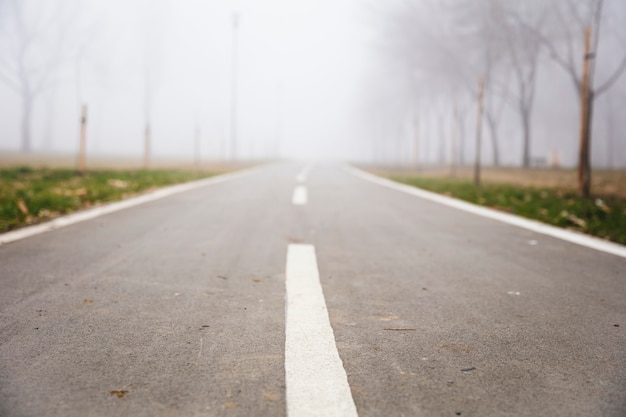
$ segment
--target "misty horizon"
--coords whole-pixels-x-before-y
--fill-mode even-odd
[[[336,159],[392,165],[446,165],[455,157],[458,163],[471,164],[475,156],[476,93],[454,81],[458,71],[471,78],[479,66],[474,62],[484,44],[465,42],[458,32],[475,28],[481,9],[457,0],[463,20],[437,2],[379,3],[370,0],[253,2],[249,1],[146,1],[55,0],[42,5],[31,0],[0,0],[0,104],[4,113],[0,126],[0,150],[15,152],[23,148],[23,100],[19,70],[20,36],[30,37],[22,61],[31,84],[42,83],[32,100],[31,152],[75,153],[78,145],[80,109],[83,104],[88,106],[87,156],[114,155],[143,158],[146,125],[150,126],[152,157],[194,158],[199,149],[202,160],[301,158]],[[539,52],[532,117],[531,158],[547,165],[556,157],[561,166],[575,166],[578,152],[579,101],[567,73],[554,62],[545,48]],[[620,77],[595,103],[591,159],[594,167],[625,167],[626,153],[619,110],[626,103],[626,77]],[[518,166],[522,155],[521,128],[513,102],[514,84],[507,68],[506,48],[498,44],[493,79],[505,86],[498,92],[493,81],[487,95],[497,110],[500,164]],[[598,85],[609,76],[626,52],[624,27],[626,6],[614,0],[605,2],[599,45],[596,75]],[[484,126],[481,153],[484,164],[494,164],[493,132]],[[444,43],[460,48],[450,53],[457,64],[445,63],[441,51]],[[529,2],[524,14],[541,10],[541,3]],[[554,35],[555,46],[564,40]]]

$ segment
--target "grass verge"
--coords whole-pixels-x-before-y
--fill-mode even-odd
[[[156,188],[208,177],[216,174],[210,172],[175,170],[93,170],[79,176],[73,169],[20,167],[0,169],[0,233],[8,231],[24,226],[50,220],[58,216],[104,203],[120,200]]]
[[[402,175],[387,175],[392,180],[456,198],[557,226],[578,231],[626,245],[626,198],[614,195],[600,195],[589,199],[580,197],[573,190],[544,187],[529,187],[507,184],[485,184],[481,187],[475,187],[471,181],[451,178],[425,178]]]

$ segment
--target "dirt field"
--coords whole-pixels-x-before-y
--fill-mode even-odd
[[[5,152],[0,152],[0,168],[9,168],[23,166],[38,168],[44,167],[53,168],[72,168],[76,166],[75,156],[67,154],[56,154],[34,153],[26,154],[15,152]],[[155,169],[195,169],[218,172],[227,172],[259,164],[246,161],[235,163],[225,161],[203,160],[197,166],[191,159],[154,157],[151,161],[150,168]],[[137,157],[108,155],[110,156],[96,156],[87,158],[87,169],[143,169],[143,158]]]

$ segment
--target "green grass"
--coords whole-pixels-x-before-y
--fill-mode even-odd
[[[626,245],[626,198],[608,195],[589,198],[582,198],[573,191],[555,188],[528,187],[505,184],[484,184],[480,189],[468,180],[445,178],[424,178],[394,175],[388,177],[393,180],[470,202],[568,229],[576,230]]]
[[[0,169],[0,232],[4,232],[20,227],[52,219],[61,215],[103,203],[115,201],[156,188],[212,176],[212,173],[178,170],[93,170],[79,176],[73,169],[58,169],[19,167],[21,168]]]

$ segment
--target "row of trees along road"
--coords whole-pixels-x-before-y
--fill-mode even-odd
[[[594,103],[618,81],[626,68],[626,3],[621,0],[528,0],[520,1],[497,0],[402,0],[385,13],[384,48],[390,62],[401,66],[405,75],[403,82],[411,92],[413,117],[418,118],[415,101],[427,101],[432,108],[434,103],[448,102],[456,120],[471,108],[457,103],[476,103],[480,113],[476,140],[479,145],[483,120],[490,135],[494,164],[499,165],[501,148],[498,135],[498,130],[504,108],[517,113],[522,144],[521,165],[526,168],[531,167],[532,147],[533,107],[536,101],[538,72],[543,69],[560,67],[560,76],[569,78],[580,102],[580,120],[578,152],[579,192],[587,197],[590,193],[591,173],[590,152]],[[480,179],[480,164],[476,164],[476,181]],[[475,158],[481,158],[478,150]]]
[[[73,88],[76,95],[76,114],[72,115],[78,122],[83,137],[85,128],[83,84],[87,84],[86,78],[105,85],[111,77],[106,61],[112,50],[107,45],[107,40],[113,32],[100,21],[96,10],[89,10],[90,5],[79,0],[0,0],[0,82],[20,97],[21,107],[20,131],[21,135],[20,148],[22,152],[31,152],[33,148],[33,118],[35,102],[45,98],[47,120],[45,133],[49,138],[55,116],[54,109],[56,90],[65,92]],[[137,20],[144,39],[141,51],[142,61],[145,129],[144,134],[144,166],[150,166],[151,129],[152,109],[158,88],[160,67],[159,42],[163,34],[158,32],[153,22],[159,18],[162,11],[161,2],[155,1]],[[51,139],[45,141],[45,148],[51,149]]]

